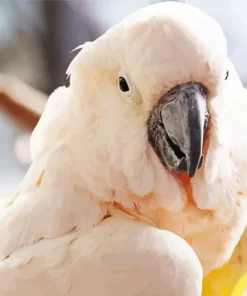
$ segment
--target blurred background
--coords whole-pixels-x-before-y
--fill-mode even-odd
[[[65,73],[70,62],[76,53],[71,51],[76,47],[86,41],[92,41],[126,16],[140,8],[151,4],[165,1],[149,0],[59,0],[55,1],[29,0],[0,0],[0,73],[6,73],[18,78],[34,88],[28,89],[19,82],[5,77],[0,79],[0,94],[7,93],[12,95],[1,97],[0,102],[0,195],[8,195],[12,193],[23,177],[29,164],[28,149],[29,135],[36,123],[49,93],[59,85],[68,84]],[[198,7],[213,17],[221,24],[227,38],[229,54],[237,69],[243,83],[247,86],[247,68],[245,63],[247,48],[247,20],[246,16],[247,6],[247,0],[182,0],[178,2],[186,2]],[[22,105],[28,106],[31,110],[29,115],[25,115]],[[41,93],[34,91],[38,89]]]

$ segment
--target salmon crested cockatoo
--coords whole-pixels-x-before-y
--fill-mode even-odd
[[[221,29],[215,21],[197,9],[181,3],[166,2],[147,7],[135,13],[108,31],[94,42],[86,43],[71,64],[68,71],[71,81],[69,88],[61,87],[51,95],[42,117],[34,131],[31,141],[32,164],[14,197],[3,206],[0,213],[0,296],[55,296],[59,295],[80,296],[149,296],[160,295],[197,296],[201,294],[202,276],[228,261],[247,224],[247,96],[234,69],[227,56],[226,42]]]

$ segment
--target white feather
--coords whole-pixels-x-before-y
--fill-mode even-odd
[[[49,240],[43,240],[32,246],[24,248],[14,253],[7,259],[0,263],[0,296],[27,296],[31,295],[42,296],[57,296],[61,295],[76,296],[80,295],[115,296],[139,296],[163,295],[176,296],[201,296],[202,269],[200,263],[195,254],[186,242],[174,234],[141,224],[116,218],[110,218],[94,229],[86,232],[77,230],[61,238],[53,239],[52,245]]]

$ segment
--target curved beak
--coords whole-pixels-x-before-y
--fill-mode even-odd
[[[207,91],[205,87],[198,83],[187,83],[189,84],[178,85],[160,99],[158,104],[151,113],[148,123],[148,133],[149,141],[163,164],[170,170],[177,172],[186,172],[189,177],[193,177],[198,169],[201,165],[203,160],[202,153],[204,142],[204,135],[207,128],[208,115],[207,111],[206,100],[205,100]]]

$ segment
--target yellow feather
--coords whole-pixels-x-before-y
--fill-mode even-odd
[[[203,281],[203,291],[202,296],[240,296],[242,294],[231,294],[234,290],[241,275],[229,265],[224,265],[222,268],[215,270],[205,277]]]
[[[234,289],[233,294],[232,292],[231,296],[246,296],[247,294],[247,273],[245,273],[239,280],[237,283],[236,287]]]
[[[246,230],[234,252],[232,257],[229,262],[222,267],[213,271],[208,275],[204,277],[203,284],[203,291],[202,296],[247,296],[247,230]]]

